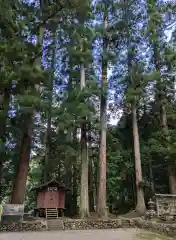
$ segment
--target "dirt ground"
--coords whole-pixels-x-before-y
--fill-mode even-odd
[[[118,229],[116,230],[89,230],[61,231],[35,232],[13,233],[1,233],[0,236],[0,240],[56,240],[60,239],[65,240],[170,240],[172,239],[164,236],[149,232],[136,229]]]

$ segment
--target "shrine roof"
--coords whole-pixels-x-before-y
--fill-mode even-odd
[[[67,191],[71,190],[69,188],[65,186],[65,184],[57,182],[59,181],[54,180],[50,180],[50,181],[39,185],[35,186],[30,190],[34,191],[32,190],[36,190],[38,191],[50,186],[52,187],[53,186],[58,187],[58,189],[63,189],[63,190]]]

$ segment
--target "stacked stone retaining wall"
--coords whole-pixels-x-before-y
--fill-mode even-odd
[[[0,232],[16,232],[33,231],[42,231],[47,230],[47,221],[38,221],[40,220],[33,222],[22,221],[24,222],[17,222],[6,224],[8,223],[4,224],[0,224]]]
[[[148,221],[141,219],[122,219],[118,218],[120,219],[97,220],[83,220],[79,219],[73,220],[74,219],[68,220],[63,220],[64,230],[74,230],[95,229],[107,229],[128,228],[133,228],[138,227],[136,228],[144,229],[156,232],[161,233],[172,236],[176,236],[176,224],[159,223],[155,221]],[[47,230],[47,222],[46,220],[42,221],[38,220],[39,221],[31,222],[18,222],[10,224],[1,224],[0,227],[0,231],[7,232],[11,232],[32,231],[42,231]]]
[[[127,228],[132,228],[136,227],[142,229],[144,229],[161,233],[172,236],[176,236],[176,224],[159,223],[155,221],[148,221],[141,219],[111,219],[109,220],[68,220],[64,221],[64,229],[67,230],[75,230],[94,229],[108,229]]]

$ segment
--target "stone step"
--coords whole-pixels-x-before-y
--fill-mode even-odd
[[[63,222],[63,220],[57,219],[55,220],[48,220],[49,225],[50,224],[54,223],[58,223],[59,224],[61,222]]]
[[[48,225],[47,223],[48,227],[49,232],[50,231],[55,230],[64,230],[64,225],[62,220],[49,220],[47,221]]]
[[[54,224],[50,225],[49,223],[48,227],[55,227],[62,228],[62,225],[52,225]]]
[[[48,226],[58,226],[63,224],[57,223],[48,223]]]

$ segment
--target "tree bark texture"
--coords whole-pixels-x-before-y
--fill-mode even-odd
[[[97,209],[97,213],[99,217],[106,217],[107,215],[106,200],[106,142],[107,122],[107,113],[106,115],[107,107],[107,64],[108,66],[107,60],[103,59],[102,60],[102,73],[101,92],[100,113],[100,124],[101,128],[100,139],[100,144],[99,165],[99,175],[98,184]],[[104,14],[104,29],[107,29],[108,25],[108,15],[107,10]],[[103,51],[107,50],[107,40],[104,36],[103,43]]]
[[[139,134],[137,118],[137,105],[136,96],[133,96],[133,100],[131,104],[132,115],[132,119],[133,139],[134,148],[135,162],[135,167],[136,187],[136,209],[135,207],[136,212],[140,214],[140,215],[144,215],[146,211],[146,209],[144,197],[144,190],[142,184],[143,179],[142,176],[141,156],[140,149],[140,145]],[[132,62],[134,58],[135,51],[134,50],[135,46],[131,43],[130,34],[130,30],[128,26],[127,32],[127,36],[128,64],[129,84],[129,86],[133,88],[134,86],[130,75],[130,71],[133,67]],[[126,7],[124,12],[127,23],[128,24],[130,24],[129,11],[128,1],[126,1]]]
[[[72,159],[74,158],[69,155],[71,154],[67,154],[67,151],[66,154],[64,164],[64,170],[65,174],[64,178],[64,182],[67,187],[71,189],[72,183],[72,171],[73,161],[76,159]],[[67,197],[65,199],[65,207],[68,213],[68,215],[71,215],[72,213],[72,192],[70,191],[68,192],[67,193]],[[72,133],[71,129],[68,129],[67,134],[67,142],[68,146],[70,145],[73,140],[72,137]]]
[[[49,97],[48,95],[49,104],[48,113],[47,126],[45,140],[45,155],[44,162],[43,177],[43,181],[45,182],[49,181],[48,176],[48,166],[49,162],[50,154],[51,149],[50,149],[52,138],[51,140],[52,131],[51,126],[52,118],[51,114],[52,108],[53,92],[54,76],[54,72],[55,58],[55,54],[56,36],[56,32],[54,32],[53,37],[53,49],[52,53],[51,68],[52,73],[50,75],[50,85],[48,91],[49,89]]]
[[[176,165],[172,159],[168,158],[168,169],[169,183],[170,193],[172,194],[176,194]],[[168,145],[168,155],[169,153],[169,149],[170,139],[168,126],[167,121],[167,117],[166,106],[164,102],[162,102],[161,107],[162,120],[162,124],[166,137],[166,141]]]
[[[19,165],[17,171],[16,177],[14,181],[13,187],[13,191],[11,201],[11,203],[16,204],[23,204],[25,199],[26,187],[28,172],[29,168],[30,156],[31,148],[32,132],[33,118],[35,111],[31,112],[33,113],[24,114],[24,122],[25,120],[23,134],[21,145],[20,147],[21,151],[20,150]],[[38,42],[42,49],[43,38],[44,34],[44,28],[43,26],[39,28]],[[34,62],[34,67],[41,67],[41,59],[39,56]],[[37,87],[34,84],[33,88]]]
[[[84,218],[89,216],[89,205],[88,188],[88,165],[89,167],[88,158],[87,139],[87,127],[85,122],[84,121],[87,118],[84,118],[83,121],[81,128],[81,171],[81,193],[80,208],[80,212],[81,218]],[[81,84],[81,90],[83,90],[84,89],[86,85],[85,76],[85,69],[83,64],[81,64],[80,72]]]
[[[73,175],[72,173],[73,178],[72,187],[72,214],[73,216],[77,214],[78,214],[77,207],[78,203],[77,205],[78,195],[78,171],[77,167],[78,169],[78,163],[76,155],[73,160]],[[75,128],[73,132],[73,141],[77,141],[77,128]]]
[[[134,146],[135,162],[136,180],[136,191],[137,199],[136,212],[137,212],[142,215],[145,214],[146,208],[144,198],[144,193],[142,185],[141,187],[142,179],[142,173],[141,162],[140,149],[139,138],[139,134],[137,120],[137,111],[136,106],[137,105],[133,104],[132,109],[132,120],[133,132]]]
[[[24,119],[25,120],[24,127],[23,131],[24,131],[22,140],[21,145],[21,150],[20,154],[19,165],[17,169],[15,180],[14,182],[12,195],[11,202],[13,204],[23,204],[24,202],[26,190],[26,185],[28,173],[30,156],[31,146],[31,129],[32,115],[30,114],[28,115],[26,115]]]
[[[160,80],[159,84],[158,82],[156,87],[158,92],[157,94],[157,98],[159,102],[161,113],[161,122],[162,126],[161,126],[163,129],[166,137],[165,141],[166,140],[168,151],[168,155],[169,153],[170,146],[169,148],[170,143],[169,128],[168,130],[167,116],[166,103],[167,99],[165,94],[163,94],[164,90],[162,85],[163,85],[161,81],[162,76],[161,75],[161,63],[159,49],[158,49],[159,47],[156,41],[153,45],[154,53],[154,61],[156,70],[160,73]],[[176,165],[174,161],[172,160],[170,156],[167,156],[168,168],[169,186],[171,195],[172,194],[176,194]]]
[[[93,175],[94,177],[93,170],[93,165],[91,153],[91,123],[89,123],[88,132],[88,150],[89,166],[89,210],[90,212],[94,212],[95,211],[94,206],[94,186]]]

